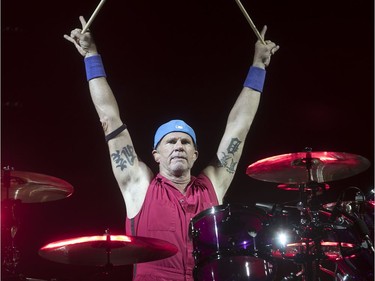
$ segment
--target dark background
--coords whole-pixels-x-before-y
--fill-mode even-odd
[[[80,26],[78,16],[83,15],[88,20],[99,1],[2,0],[1,79],[1,155],[2,167],[9,166],[16,170],[39,173],[63,179],[74,187],[74,193],[70,197],[53,202],[22,204],[21,223],[15,242],[21,253],[19,271],[29,277],[44,279],[56,278],[60,280],[91,280],[100,269],[59,264],[45,260],[38,256],[38,249],[50,242],[81,236],[101,235],[107,227],[113,233],[122,234],[124,230],[125,209],[122,198],[112,174],[107,150],[100,123],[90,99],[85,74],[83,60],[72,44],[64,39],[63,35]],[[265,24],[269,27],[266,37],[280,45],[280,51],[272,57],[260,106],[247,141],[237,174],[226,198],[227,203],[282,202],[296,200],[299,193],[277,189],[277,184],[253,179],[245,174],[248,165],[266,157],[303,151],[306,146],[316,151],[346,152],[366,157],[371,163],[370,168],[354,176],[330,182],[330,190],[318,199],[327,202],[334,202],[341,190],[353,185],[368,193],[374,186],[374,12],[373,1],[363,0],[300,1],[294,0],[242,1],[259,30]],[[196,174],[214,155],[225,126],[226,118],[241,88],[251,62],[256,37],[235,2],[227,0],[155,1],[148,0],[126,1],[107,0],[91,27],[105,64],[109,82],[117,98],[123,118],[131,133],[138,155],[155,170],[151,154],[152,139],[157,126],[171,118],[182,118],[195,128],[201,157],[193,170]],[[123,276],[122,280],[130,280],[131,265],[115,268],[115,276]]]

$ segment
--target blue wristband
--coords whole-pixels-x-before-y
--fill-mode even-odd
[[[251,66],[248,73],[245,81],[243,86],[246,87],[253,89],[257,91],[262,92],[263,91],[264,81],[265,83],[266,70],[258,67]]]
[[[101,57],[98,53],[98,55],[95,55],[87,57],[84,60],[86,72],[87,81],[89,81],[94,78],[102,77],[106,77],[106,75],[102,61]]]

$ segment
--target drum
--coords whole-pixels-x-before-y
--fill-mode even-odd
[[[268,225],[268,219],[266,214],[262,211],[254,207],[234,205],[229,204],[212,207],[202,212],[192,219],[190,223],[190,234],[193,244],[193,254],[195,262],[194,277],[196,281],[239,281],[246,280],[259,281],[272,280],[275,270],[271,262],[267,260],[267,240],[266,229]]]

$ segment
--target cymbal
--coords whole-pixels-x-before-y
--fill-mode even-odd
[[[367,169],[370,165],[369,160],[363,157],[358,155],[340,152],[331,152],[323,151],[321,152],[303,152],[283,154],[263,159],[249,165],[246,172],[249,176],[259,180],[287,184],[301,184],[311,182],[323,183],[343,179],[355,175]]]
[[[156,260],[167,258],[177,253],[177,247],[169,242],[159,239],[136,236],[114,235],[104,235],[100,236],[92,236],[80,237],[54,242],[46,245],[39,250],[39,255],[44,258],[58,263],[79,265],[100,266],[110,264],[115,266],[146,262]]]
[[[1,189],[1,199],[18,199],[25,203],[35,203],[51,201],[62,199],[70,196],[73,192],[73,187],[67,182],[58,178],[37,173],[22,171],[9,171],[10,175],[9,176],[10,178],[8,183],[5,182],[4,174],[2,174]]]

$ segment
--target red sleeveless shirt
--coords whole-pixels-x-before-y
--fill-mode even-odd
[[[201,174],[197,177],[192,177],[184,195],[178,189],[174,187],[173,183],[164,177],[158,174],[149,185],[143,205],[139,213],[132,219],[126,219],[126,235],[149,237],[160,239],[171,243],[177,246],[178,252],[174,255],[168,258],[134,265],[133,281],[193,281],[192,271],[194,267],[193,248],[192,241],[189,236],[189,224],[191,219],[204,210],[219,204],[215,191],[211,182],[205,175]]]

